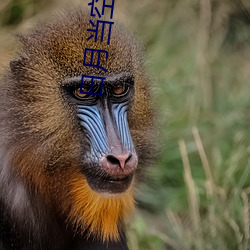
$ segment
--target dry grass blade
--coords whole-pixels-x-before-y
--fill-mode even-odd
[[[203,242],[201,230],[201,222],[199,208],[199,202],[196,194],[194,181],[192,177],[190,165],[187,152],[185,141],[182,139],[180,140],[179,141],[179,146],[182,160],[184,169],[184,179],[187,186],[188,192],[189,207],[190,215],[194,233],[197,237],[197,241],[196,243],[198,247],[198,249],[202,249],[202,242]]]
[[[243,203],[243,220],[244,232],[244,236],[243,249],[246,250],[248,249],[250,236],[250,229],[249,231],[250,225],[249,208],[249,203],[247,195],[245,191],[242,191],[241,194],[242,199]]]
[[[192,131],[195,141],[196,146],[205,172],[207,180],[208,180],[210,188],[206,190],[213,192],[211,194],[212,196],[214,189],[214,182],[212,174],[207,157],[201,140],[198,130],[196,127],[193,127]]]

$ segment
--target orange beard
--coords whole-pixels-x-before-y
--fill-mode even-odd
[[[117,195],[111,196],[106,196],[93,191],[89,186],[86,179],[81,175],[79,175],[75,178],[74,178],[71,184],[71,189],[70,194],[72,205],[69,214],[69,220],[74,222],[74,223],[78,229],[79,227],[81,231],[88,229],[88,236],[93,235],[100,239],[104,241],[113,240],[119,240],[118,224],[123,223],[126,216],[133,210],[134,206],[133,188],[131,184],[130,188],[125,192]]]

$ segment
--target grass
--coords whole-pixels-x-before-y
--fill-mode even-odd
[[[250,29],[249,21],[242,24],[240,12],[244,8],[239,4],[228,1],[222,1],[216,6],[210,0],[200,1],[159,1],[158,7],[149,0],[144,4],[141,14],[135,14],[135,21],[140,26],[137,28],[147,42],[146,49],[149,56],[149,68],[155,76],[155,97],[161,119],[161,155],[150,171],[151,181],[146,185],[142,185],[138,196],[140,201],[139,205],[144,209],[131,225],[130,243],[131,249],[182,249],[192,250],[215,249],[249,249],[249,187],[250,179],[249,114],[250,102],[249,93],[250,87],[248,70],[249,66],[250,45],[249,40]]]

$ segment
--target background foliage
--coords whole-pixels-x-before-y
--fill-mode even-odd
[[[147,67],[153,78],[154,105],[158,108],[160,124],[160,153],[157,160],[149,170],[147,181],[141,185],[137,193],[138,209],[128,226],[129,230],[128,236],[131,249],[156,250],[170,249],[191,250],[220,249],[238,249],[245,250],[250,249],[250,206],[249,202],[250,186],[250,135],[249,131],[250,123],[250,2],[246,0],[219,0],[162,0],[124,1],[116,0],[115,14],[117,20],[123,20],[144,41],[147,58]],[[24,31],[37,20],[42,19],[52,10],[70,5],[73,1],[25,0],[0,0],[0,51],[2,60],[1,65],[6,66],[15,45],[10,35],[12,31]],[[87,6],[88,0],[83,0],[82,5]]]

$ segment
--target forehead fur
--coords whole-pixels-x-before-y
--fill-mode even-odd
[[[97,19],[93,18],[85,11],[79,11],[68,14],[64,14],[55,18],[49,23],[43,24],[27,36],[21,38],[23,49],[21,57],[27,58],[27,63],[25,66],[28,68],[32,67],[33,69],[51,74],[63,77],[67,77],[78,76],[82,74],[102,76],[117,74],[123,72],[133,73],[141,63],[139,58],[137,44],[127,31],[117,22],[114,22],[111,33],[110,44],[107,46],[107,41],[109,25],[105,25],[104,39],[101,44],[100,39],[102,25],[99,25],[98,39],[95,44],[94,37],[89,40],[86,39],[94,33],[86,30],[95,28],[89,23],[90,19],[96,25]],[[83,66],[84,52],[85,48],[103,50],[108,51],[108,60],[104,52],[101,54],[100,65],[108,70],[105,74],[103,70],[89,66]],[[90,51],[87,54],[87,64],[90,60]],[[94,56],[94,62],[96,65],[97,55],[95,51]]]

